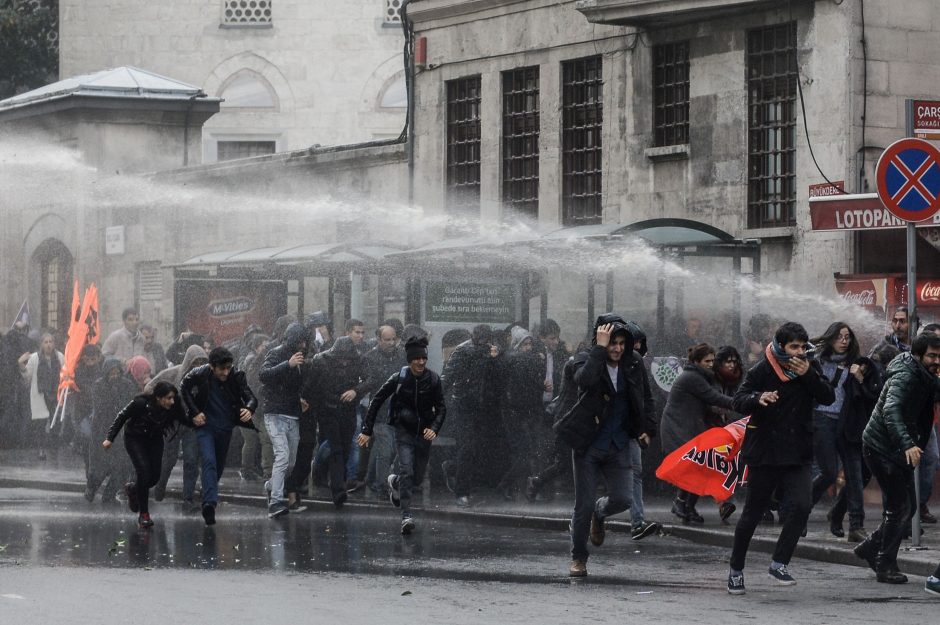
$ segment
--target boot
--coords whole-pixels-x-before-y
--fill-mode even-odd
[[[908,577],[898,570],[896,562],[892,559],[884,552],[879,552],[876,559],[876,577],[878,582],[892,584],[903,584],[908,582]]]
[[[678,497],[675,500],[671,510],[671,512],[684,522],[687,522],[688,518],[688,514],[686,508],[686,501]]]

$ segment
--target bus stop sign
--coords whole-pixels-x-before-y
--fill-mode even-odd
[[[879,159],[876,170],[878,195],[886,208],[900,219],[911,222],[919,222],[930,218],[940,210],[940,151],[929,142],[919,139],[908,138],[896,141],[885,150]]]

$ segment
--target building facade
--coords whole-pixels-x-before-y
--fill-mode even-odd
[[[205,127],[202,141],[205,163],[299,149],[315,145],[337,145],[399,136],[404,123],[404,72],[401,53],[403,38],[398,8],[401,0],[312,0],[174,0],[144,4],[133,0],[60,0],[60,76],[67,77],[119,66],[132,66],[176,78],[202,88],[209,95],[223,99],[221,111]]]

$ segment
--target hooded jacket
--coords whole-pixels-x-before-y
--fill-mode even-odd
[[[366,393],[375,394],[381,386],[385,383],[390,376],[397,375],[402,367],[407,366],[405,351],[403,346],[399,345],[390,350],[384,351],[377,346],[368,351],[363,357],[366,379]]]
[[[626,382],[629,401],[629,413],[625,428],[630,438],[637,438],[643,434],[654,437],[656,433],[655,409],[647,373],[640,354],[632,350],[633,338],[621,316],[610,313],[599,315],[595,323],[595,330],[602,325],[615,324],[614,334],[626,333],[627,337],[625,349],[618,366]],[[607,406],[604,417],[609,418],[610,399],[614,394],[614,389],[607,371],[607,348],[595,344],[590,350],[580,352],[574,357],[573,364],[574,373],[573,378],[579,389],[579,397],[589,393],[603,398]]]
[[[106,439],[113,442],[123,426],[126,436],[151,439],[160,439],[164,437],[166,431],[173,425],[174,421],[188,426],[182,408],[177,401],[170,409],[163,409],[151,395],[138,395],[132,400],[118,413],[109,430]]]
[[[908,467],[904,451],[916,445],[925,450],[933,423],[933,404],[940,391],[940,378],[933,375],[908,351],[893,359],[887,368],[885,382],[862,437],[865,447],[883,456],[892,462],[903,467]]]
[[[304,365],[292,367],[288,361],[296,352],[305,351],[305,345],[308,341],[308,332],[303,325],[295,322],[290,324],[285,331],[282,343],[268,351],[260,368],[259,377],[262,385],[261,392],[267,414],[279,414],[299,418],[302,412],[301,395],[304,384]]]
[[[390,398],[392,403],[389,412],[389,424],[398,425],[415,434],[419,433],[428,428],[438,433],[443,425],[446,413],[443,389],[440,378],[436,373],[427,368],[420,377],[415,377],[410,368],[406,368],[404,379],[401,378],[401,372],[397,372],[388,378],[372,399],[361,429],[362,433],[368,436],[372,435],[376,416],[383,403]]]
[[[506,358],[506,383],[505,405],[509,410],[510,427],[515,427],[519,425],[520,420],[528,421],[541,416],[544,408],[543,403],[544,383],[546,375],[545,356],[534,348],[526,352],[518,350],[525,340],[532,338],[529,332],[523,328],[517,326],[512,329],[512,350]]]
[[[198,360],[203,360],[208,362],[208,355],[203,347],[196,345],[192,345],[186,349],[181,365],[175,365],[160,372],[147,384],[144,390],[145,393],[151,393],[158,382],[164,381],[170,383],[178,389],[185,374],[194,368],[194,363]]]
[[[862,382],[858,381],[853,374],[848,375],[844,385],[845,392],[844,401],[838,422],[838,432],[845,440],[857,446],[862,443],[862,436],[876,404],[883,386],[883,378],[880,370],[871,359],[863,357],[856,360],[855,364],[863,364],[867,366]]]
[[[94,409],[92,420],[93,441],[97,441],[105,437],[116,416],[139,391],[135,382],[123,374],[123,363],[115,357],[107,357],[102,365],[101,376],[95,384],[92,390],[92,397]],[[109,379],[109,374],[116,369],[122,373],[114,379]]]
[[[355,415],[359,402],[365,394],[367,385],[364,379],[363,361],[351,339],[344,336],[337,339],[331,348],[316,355],[311,362],[304,386],[303,395],[312,408],[317,419],[330,415]],[[356,400],[344,403],[340,398],[347,390],[355,390]]]

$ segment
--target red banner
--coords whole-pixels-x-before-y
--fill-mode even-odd
[[[739,452],[744,439],[746,426],[749,416],[723,427],[712,428],[699,435],[667,456],[656,471],[656,477],[687,491],[699,495],[710,495],[718,501],[726,500],[733,494],[738,483],[743,482],[747,470],[740,461]]]

